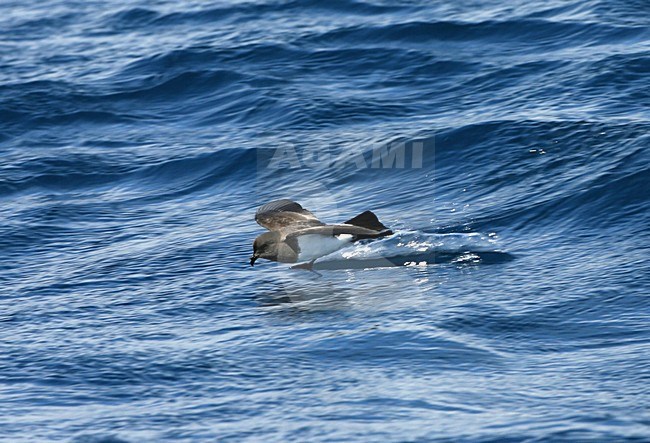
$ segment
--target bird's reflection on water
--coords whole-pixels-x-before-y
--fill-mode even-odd
[[[281,276],[266,280],[265,290],[254,297],[261,306],[279,306],[289,304],[294,308],[301,310],[336,310],[348,308],[360,294],[367,300],[370,296],[382,297],[382,293],[390,297],[398,284],[410,287],[417,291],[425,289],[418,282],[422,281],[423,274],[415,276],[411,273],[400,272],[398,268],[415,267],[427,275],[432,265],[452,265],[460,268],[503,263],[513,260],[515,256],[502,252],[473,252],[467,251],[462,253],[443,253],[412,255],[400,257],[378,258],[363,260],[330,260],[315,264],[314,269],[322,272],[316,272],[298,269],[280,268]],[[396,268],[390,272],[385,268]]]

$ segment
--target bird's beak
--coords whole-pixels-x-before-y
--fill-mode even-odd
[[[250,265],[253,266],[254,266],[255,261],[258,259],[258,256],[254,255],[252,257],[251,255],[250,261]]]

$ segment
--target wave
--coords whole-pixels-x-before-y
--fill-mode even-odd
[[[301,43],[323,43],[362,42],[366,44],[387,44],[395,42],[406,42],[412,44],[425,44],[435,41],[459,41],[478,40],[484,45],[498,42],[513,46],[527,47],[535,46],[537,50],[544,48],[564,48],[574,45],[579,46],[586,44],[602,44],[608,42],[634,39],[647,34],[647,28],[640,26],[618,26],[595,23],[562,22],[539,19],[522,19],[518,20],[471,22],[440,21],[430,22],[415,21],[377,26],[362,25],[337,29],[301,38]]]
[[[336,0],[324,3],[316,0],[292,1],[278,3],[244,3],[232,5],[214,6],[170,12],[162,12],[149,8],[140,7],[128,8],[107,15],[102,20],[102,26],[106,31],[120,32],[164,27],[213,23],[237,23],[249,18],[254,18],[264,14],[281,13],[342,13],[358,15],[379,15],[394,12],[405,9],[404,6],[397,6],[374,4],[369,2],[349,0]]]
[[[256,150],[224,149],[217,152],[182,158],[173,158],[162,161],[148,160],[146,165],[140,166],[115,159],[111,160],[102,155],[91,155],[69,154],[63,157],[43,157],[24,161],[19,169],[13,168],[0,169],[0,196],[7,197],[15,193],[34,192],[66,192],[73,191],[79,196],[85,191],[106,191],[111,188],[121,188],[130,191],[120,197],[127,200],[130,195],[146,194],[157,188],[156,198],[160,199],[176,197],[228,182],[238,176],[249,175],[254,172],[257,155]],[[233,168],[237,164],[249,164],[251,169]]]

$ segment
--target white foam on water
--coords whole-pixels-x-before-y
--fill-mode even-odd
[[[401,230],[390,236],[382,239],[360,242],[323,257],[320,261],[359,260],[368,260],[384,258],[415,257],[436,253],[466,253],[501,251],[495,234],[470,233],[457,233],[433,234],[416,231]],[[415,260],[416,266],[423,262]]]

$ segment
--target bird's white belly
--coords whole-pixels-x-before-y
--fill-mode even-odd
[[[343,234],[335,236],[330,236],[314,234],[300,235],[297,238],[300,251],[298,257],[298,262],[308,261],[327,255],[344,247],[350,244],[352,241],[353,236],[349,234]]]

